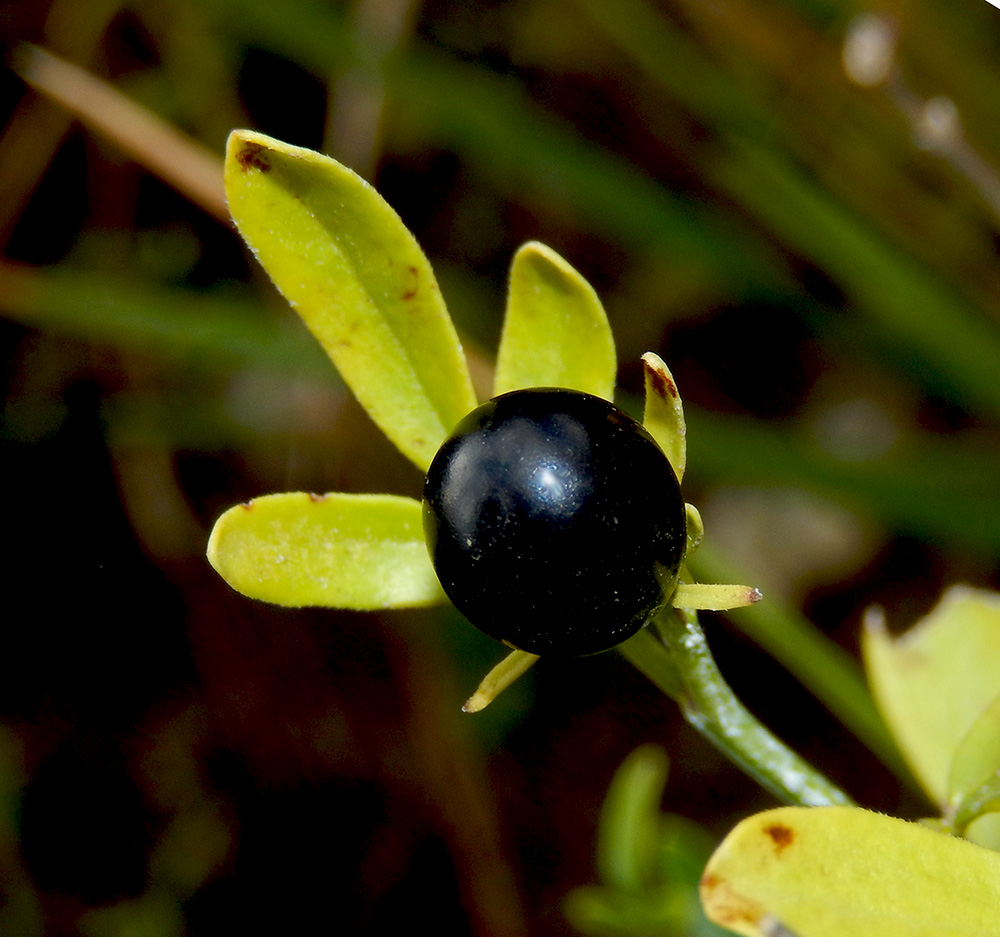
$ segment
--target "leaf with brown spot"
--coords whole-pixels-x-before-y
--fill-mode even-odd
[[[681,400],[669,369],[660,357],[654,353],[648,352],[642,356],[645,375],[645,403],[643,424],[667,456],[679,481],[682,480],[686,465],[686,426]]]
[[[794,830],[786,826],[779,824],[774,824],[765,828],[765,833],[771,838],[774,843],[776,852],[780,853],[782,851],[794,842]]]
[[[228,204],[238,229],[276,285],[327,352],[352,391],[384,434],[423,471],[456,423],[477,405],[467,365],[429,262],[398,216],[373,188],[353,172],[328,157],[248,131],[236,131],[230,136],[225,176]]]
[[[1000,854],[917,824],[852,807],[788,807],[759,813],[739,823],[717,849],[707,865],[701,883],[702,902],[709,919],[745,937],[769,937],[790,932],[801,937],[993,937],[1000,934]]]
[[[247,142],[234,153],[235,159],[240,168],[245,172],[253,170],[264,172],[270,171],[270,165],[265,148],[257,143]]]

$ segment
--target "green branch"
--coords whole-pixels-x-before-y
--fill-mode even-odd
[[[668,609],[658,615],[653,623],[619,646],[618,650],[649,679],[679,704],[686,720],[740,768],[783,802],[793,805],[814,806],[844,805],[853,803],[843,792],[775,737],[745,709],[723,678],[710,652],[695,611]]]

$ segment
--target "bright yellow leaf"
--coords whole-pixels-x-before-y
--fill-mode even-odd
[[[720,845],[708,863],[701,884],[702,901],[709,919],[745,937],[996,937],[1000,934],[1000,854],[920,825],[852,807],[786,808],[762,812],[739,823]]]

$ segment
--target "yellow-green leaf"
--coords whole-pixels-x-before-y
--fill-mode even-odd
[[[511,267],[507,307],[498,355],[495,383],[495,394],[528,387],[551,386],[571,388],[612,400],[616,373],[616,359],[613,338],[602,304],[587,280],[553,250],[538,242],[529,242],[518,250]]]
[[[208,557],[215,570],[236,590],[249,597],[287,606],[324,606],[359,610],[421,606],[444,601],[444,596],[430,562],[422,530],[422,509],[420,503],[410,498],[386,495],[312,494],[297,492],[265,496],[230,509],[218,519],[209,540]]]
[[[368,183],[336,161],[312,151],[291,146],[251,131],[235,131],[229,138],[225,174],[228,205],[240,232],[276,285],[323,346],[354,393],[376,423],[407,457],[424,470],[454,425],[476,405],[466,362],[428,260],[395,212]]]
[[[946,592],[938,606],[925,618],[897,639],[889,634],[880,613],[872,610],[866,617],[862,646],[869,682],[878,705],[909,764],[932,799],[944,809],[948,799],[951,764],[963,739],[1000,690],[1000,595],[963,587],[954,587]]]
[[[645,402],[643,424],[667,456],[679,481],[682,480],[686,465],[686,427],[681,399],[669,369],[659,356],[652,352],[647,352],[642,357],[645,375]]]
[[[774,937],[790,933],[800,937],[988,937],[1000,934],[1000,854],[916,824],[851,807],[819,807],[815,808],[782,808],[758,814],[739,823],[720,845],[706,867],[701,886],[702,901],[709,919],[745,937]]]
[[[951,767],[948,788],[948,812],[958,830],[963,831],[969,823],[986,813],[1000,812],[1000,696],[997,696],[968,731],[957,748]]]

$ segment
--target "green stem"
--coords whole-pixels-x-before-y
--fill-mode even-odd
[[[842,791],[776,738],[745,709],[721,675],[710,652],[695,611],[667,609],[649,626],[618,647],[619,651],[655,684],[678,703],[687,721],[746,773],[786,804],[807,806],[842,805],[853,803]]]
[[[807,688],[901,780],[912,784],[912,776],[873,701],[857,663],[848,653],[814,627],[809,621],[770,595],[765,595],[768,601],[742,609],[732,617],[733,623],[777,660]],[[702,544],[697,554],[688,560],[702,582],[739,582],[738,575],[709,545]]]

